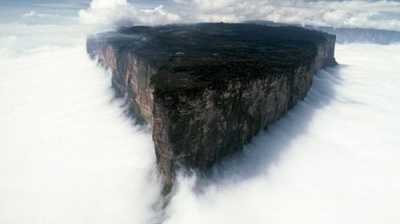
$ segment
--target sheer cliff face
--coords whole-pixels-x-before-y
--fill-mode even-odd
[[[131,39],[105,37],[88,39],[87,48],[90,55],[112,71],[112,83],[118,97],[126,96],[132,111],[139,117],[152,125],[157,163],[161,175],[167,184],[171,184],[174,178],[177,167],[203,169],[208,167],[220,158],[239,150],[256,134],[270,123],[278,119],[298,101],[303,99],[311,85],[313,74],[326,65],[330,66],[336,63],[333,57],[335,40],[333,36],[291,27],[281,28],[267,28],[258,25],[202,24],[193,26],[173,26],[157,28],[140,27],[122,31],[135,37]],[[243,31],[252,31],[254,36],[245,35]],[[175,45],[170,38],[178,39]],[[298,34],[293,36],[290,32]]]
[[[145,60],[141,59],[132,53],[124,51],[106,40],[99,41],[93,40],[87,42],[87,49],[92,59],[97,58],[99,62],[108,69],[111,69],[112,73],[112,86],[117,97],[122,97],[127,96],[128,104],[131,110],[135,114],[138,121],[146,121],[152,124],[152,111],[153,99],[152,88],[150,88],[150,77],[157,72]]]

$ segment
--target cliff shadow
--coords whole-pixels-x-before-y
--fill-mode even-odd
[[[244,146],[243,150],[223,159],[205,172],[196,172],[197,182],[194,188],[195,192],[200,193],[205,190],[211,185],[216,185],[218,186],[243,182],[264,174],[268,175],[270,167],[279,164],[281,155],[289,150],[293,147],[292,145],[295,139],[301,135],[305,135],[309,131],[309,127],[318,110],[330,105],[336,94],[335,87],[342,84],[341,71],[346,65],[338,65],[338,66],[318,71],[314,77],[312,86],[303,101],[300,101],[281,118],[277,121],[269,125],[267,129],[262,131],[252,139],[251,143]]]

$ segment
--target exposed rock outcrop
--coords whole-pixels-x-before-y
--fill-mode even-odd
[[[112,83],[118,97],[126,96],[131,110],[141,119],[151,124],[153,128],[153,137],[158,168],[166,184],[170,185],[174,181],[175,170],[179,167],[205,169],[220,158],[238,150],[262,129],[266,128],[268,124],[278,119],[298,101],[303,99],[311,85],[313,74],[322,67],[336,64],[334,57],[335,36],[296,27],[271,27],[252,24],[206,24],[192,25],[175,25],[156,27],[138,27],[124,28],[114,33],[107,33],[88,38],[87,49],[92,58],[97,58],[106,67],[111,69],[113,74]]]

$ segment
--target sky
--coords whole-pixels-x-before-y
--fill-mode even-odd
[[[313,25],[324,25],[336,27],[359,27],[384,29],[400,31],[400,1],[394,0],[360,1],[356,0],[322,1],[292,0],[288,1],[270,0],[249,0],[245,1],[233,0],[220,0],[216,1],[198,0],[151,0],[147,1],[141,0],[136,1],[118,0],[96,0],[90,1],[84,0],[74,1],[70,0],[56,1],[43,0],[31,1],[24,0],[17,1],[0,0],[1,21],[26,23],[31,21],[26,18],[39,20],[47,17],[47,22],[51,22],[51,17],[78,17],[81,24],[95,24],[110,28],[123,25],[145,24],[152,25],[171,23],[206,22],[239,22],[249,20],[268,20],[276,22],[295,23]]]
[[[154,151],[150,126],[137,126],[127,114],[123,101],[114,98],[111,86],[111,74],[88,58],[85,49],[86,34],[115,29],[118,25],[141,24],[155,25],[173,22],[218,21],[236,21],[265,18],[278,22],[293,21],[301,23],[309,20],[319,24],[349,25],[345,21],[357,26],[398,30],[399,1],[248,1],[246,6],[234,0],[216,1],[109,1],[104,0],[82,1],[0,1],[0,223],[60,224],[117,223],[135,224],[240,223],[269,223],[292,224],[311,223],[334,224],[375,223],[400,224],[400,182],[399,175],[400,145],[399,126],[400,44],[380,45],[366,43],[340,44],[336,45],[336,58],[340,66],[319,71],[315,76],[308,95],[283,117],[253,139],[243,151],[218,163],[208,178],[180,175],[169,204],[164,208],[160,181],[157,177]]]

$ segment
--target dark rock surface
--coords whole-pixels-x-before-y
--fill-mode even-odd
[[[318,69],[336,64],[334,57],[335,36],[296,27],[272,27],[253,24],[240,24],[206,23],[193,25],[174,25],[155,27],[138,27],[122,28],[117,32],[100,34],[87,39],[87,49],[90,56],[96,58],[106,67],[111,69],[113,74],[112,83],[118,97],[126,96],[131,110],[141,119],[152,125],[158,169],[166,184],[170,185],[174,181],[175,170],[179,167],[201,169],[205,169],[222,157],[241,149],[256,134],[270,123],[278,119],[298,101],[303,99],[311,85],[313,75]]]

